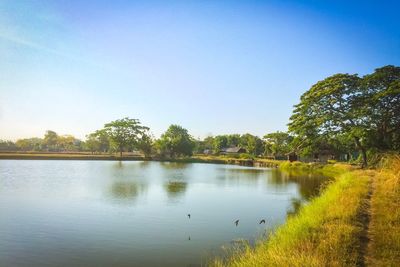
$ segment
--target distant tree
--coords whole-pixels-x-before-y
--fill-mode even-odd
[[[241,137],[240,134],[231,134],[226,136],[227,138],[227,146],[230,147],[235,147],[239,146],[241,141]]]
[[[214,137],[212,136],[208,136],[203,140],[205,149],[209,149],[212,150],[213,148]]]
[[[0,140],[0,151],[15,151],[17,148],[16,144],[14,142],[7,140]]]
[[[38,151],[42,150],[43,146],[43,139],[37,138],[28,138],[24,139],[18,139],[15,144],[18,149],[24,151]]]
[[[220,135],[213,137],[215,138],[209,137],[208,143],[212,143],[212,148],[214,153],[219,153],[223,148],[236,147],[241,147],[245,149],[250,154],[254,155],[258,155],[262,153],[263,149],[263,141],[259,137],[249,134],[239,135],[241,134],[231,134],[227,135]]]
[[[80,140],[71,135],[61,135],[63,136],[58,136],[57,141],[57,146],[59,150],[66,151],[78,151],[82,148],[80,146],[81,142]]]
[[[167,130],[161,137],[157,142],[158,148],[162,154],[167,154],[171,157],[180,156],[192,156],[195,144],[193,137],[190,135],[186,129],[178,125],[171,125]]]
[[[228,145],[228,143],[227,136],[223,135],[217,135],[219,136],[215,136],[213,142],[213,152],[215,153],[219,153],[222,149],[227,147]]]
[[[204,140],[196,139],[194,141],[195,146],[194,144],[194,148],[193,152],[196,154],[199,154],[203,153],[205,149],[206,149]]]
[[[365,107],[359,99],[363,95],[359,85],[361,80],[357,75],[341,74],[336,74],[325,79],[315,84],[305,93],[301,97],[300,103],[296,105],[290,120],[289,127],[289,131],[293,133],[298,137],[309,142],[314,141],[321,136],[328,138],[339,134],[351,137],[360,151],[363,159],[363,166],[367,166],[367,157],[364,139],[368,132],[368,126],[364,117]]]
[[[28,139],[18,139],[16,142],[16,147],[20,150],[24,151],[28,151],[32,150],[32,146]]]
[[[207,136],[205,139],[201,140],[199,139],[195,140],[195,144],[194,153],[203,154],[205,150],[209,150],[210,153],[213,149],[213,147],[214,137],[210,136]]]
[[[43,141],[43,145],[48,149],[46,150],[54,151],[58,150],[58,136],[56,132],[49,130],[47,131],[46,132]]]
[[[94,133],[92,133],[86,136],[86,140],[84,146],[85,150],[89,150],[93,154],[95,152],[101,151],[100,145],[101,146],[99,139],[98,141],[98,136]]]
[[[113,121],[104,125],[104,129],[100,132],[106,134],[111,142],[116,148],[119,152],[121,157],[124,150],[128,148],[136,148],[139,142],[149,129],[148,127],[141,125],[140,121],[136,119],[131,119],[127,117],[122,119]]]
[[[291,144],[294,138],[287,133],[285,132],[276,131],[278,132],[269,133],[264,136],[266,151],[264,152],[268,155],[269,154],[276,158],[277,157],[281,157],[290,152],[291,152]]]
[[[106,132],[105,129],[101,129],[94,132],[94,134],[96,138],[99,143],[100,146],[98,151],[103,152],[111,151],[110,150],[110,141],[109,137]]]
[[[242,148],[246,149],[247,153],[256,156],[262,154],[264,148],[263,141],[257,136],[246,133],[248,134],[245,134],[240,136],[240,141],[239,146],[244,147]]]
[[[104,129],[100,130],[98,130],[86,136],[86,140],[84,144],[85,151],[86,150],[88,150],[92,152],[92,153],[97,152],[105,152],[109,151],[110,147],[110,143],[109,138],[106,133]]]
[[[149,157],[150,156],[152,152],[153,146],[154,141],[151,135],[147,133],[144,133],[140,138],[138,141],[137,146],[138,149],[143,153],[145,157]]]

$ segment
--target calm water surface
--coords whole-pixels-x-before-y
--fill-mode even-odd
[[[0,266],[200,266],[212,257],[221,253],[223,246],[228,246],[236,240],[243,239],[251,241],[285,221],[288,214],[295,212],[301,203],[318,193],[321,184],[326,178],[313,176],[303,177],[291,176],[276,170],[212,164],[189,164],[146,162],[76,161],[48,161],[0,160]],[[266,226],[257,224],[263,217],[267,222]],[[237,219],[241,220],[236,228],[233,222]],[[193,215],[188,219],[187,213]]]

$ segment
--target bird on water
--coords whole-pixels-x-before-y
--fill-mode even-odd
[[[238,226],[239,220],[237,220],[234,222],[236,226]]]
[[[187,215],[190,220],[191,216],[190,213],[189,215],[188,213]]]
[[[258,223],[260,224],[264,223],[265,224],[266,223],[265,219],[263,219]]]

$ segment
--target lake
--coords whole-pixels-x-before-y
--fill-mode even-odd
[[[321,185],[327,178],[316,176],[296,176],[285,174],[278,170],[213,164],[188,163],[92,161],[32,160],[0,160],[0,266],[202,266],[216,255],[223,253],[223,247],[228,247],[237,240],[243,239],[251,242],[283,223],[289,214],[294,213],[300,205],[318,193]],[[260,219],[266,219],[266,224],[259,224]],[[239,218],[238,227],[233,223]]]

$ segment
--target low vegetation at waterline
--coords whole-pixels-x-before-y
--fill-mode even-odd
[[[400,261],[400,212],[398,208],[400,201],[400,156],[393,156],[388,159],[382,160],[383,164],[379,170],[361,170],[347,169],[343,166],[339,166],[338,174],[333,182],[325,188],[322,194],[300,209],[298,214],[289,218],[286,223],[269,236],[267,240],[260,240],[254,248],[247,246],[236,250],[224,259],[217,259],[210,265],[217,266],[396,266]]]

